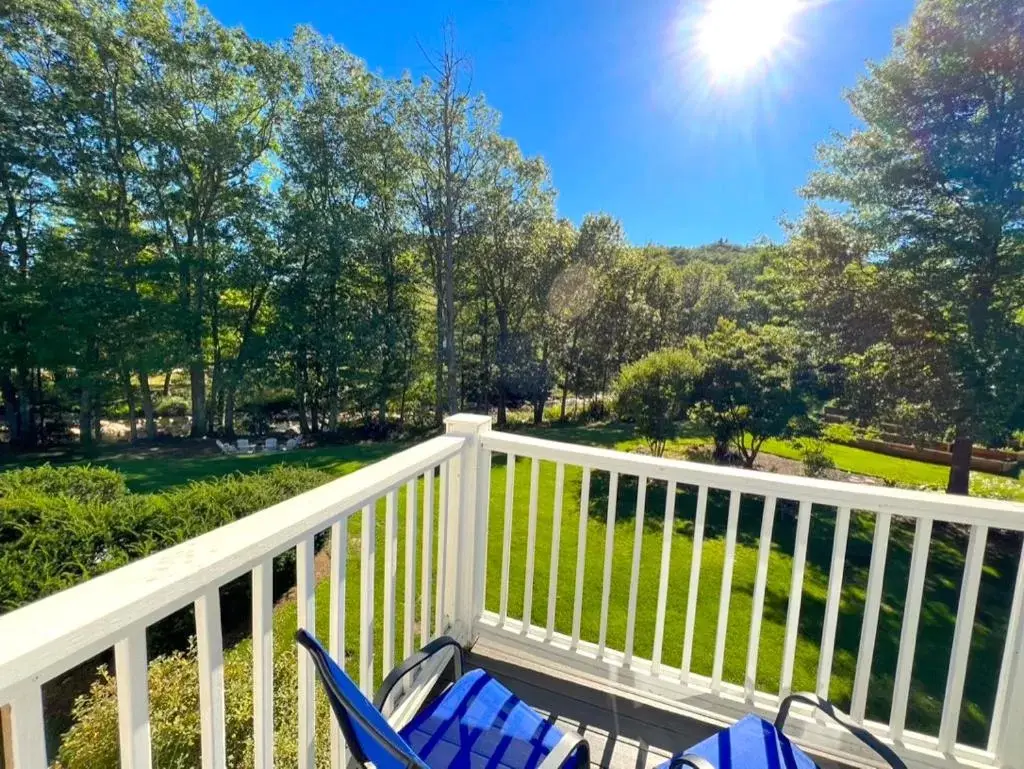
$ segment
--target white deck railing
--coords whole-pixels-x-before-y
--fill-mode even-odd
[[[655,458],[495,432],[483,433],[481,463],[489,468],[492,454],[506,455],[506,479],[500,595],[495,611],[483,610],[481,584],[476,599],[477,632],[490,640],[631,690],[645,692],[657,702],[703,717],[734,719],[753,709],[771,713],[792,690],[812,512],[819,505],[834,510],[835,529],[816,677],[816,694],[829,697],[851,514],[874,517],[873,539],[850,708],[853,719],[896,747],[912,766],[952,767],[960,764],[1024,768],[1024,562],[1017,568],[987,742],[984,750],[956,742],[989,530],[1024,531],[1024,506],[1011,503],[793,477]],[[950,659],[921,660],[915,655],[933,524],[952,523],[970,527]],[[910,520],[915,525],[889,719],[883,723],[865,719],[872,668],[893,517]],[[778,691],[756,690],[760,639],[776,509],[779,500],[795,501],[798,510]],[[682,650],[670,651],[663,645],[677,486],[693,487],[697,492]],[[642,659],[634,653],[641,560],[653,556],[642,551],[647,487],[652,480],[667,484],[657,597],[643,596],[657,602],[651,659]],[[748,637],[728,633],[740,505],[745,496],[764,500]],[[619,481],[624,475],[638,478],[623,648],[610,648],[608,629]],[[583,593],[590,485],[592,472],[608,473],[607,514],[597,642],[581,639],[581,617],[585,600],[594,606],[598,596]],[[557,632],[555,626],[565,468],[582,467],[575,587],[570,635]],[[725,491],[729,497],[716,627],[696,626],[698,595],[704,583],[720,579],[701,568],[709,491]],[[542,460],[556,464],[546,626],[535,625],[532,610],[538,504],[539,466]],[[511,536],[517,459],[530,461],[525,588],[522,612],[513,618],[509,610]],[[914,664],[929,666],[946,679],[940,725],[931,735],[905,729]],[[808,716],[794,721],[793,731],[806,745],[834,755],[870,759],[846,733]],[[710,677],[692,671],[694,640],[700,634],[715,634]],[[746,646],[746,663],[743,686],[722,680],[728,648]],[[496,520],[497,510],[480,518]]]
[[[314,536],[329,529],[331,612],[326,619],[331,653],[341,659],[345,645],[345,599],[350,517],[361,510],[359,667],[348,670],[371,696],[376,664],[385,675],[394,664],[397,624],[404,621],[405,652],[411,651],[414,633],[412,600],[406,602],[404,616],[397,615],[395,601],[398,547],[398,492],[405,485],[407,540],[405,550],[406,596],[416,595],[416,518],[422,518],[421,638],[452,631],[468,641],[468,621],[455,617],[455,590],[466,562],[451,555],[465,551],[458,525],[460,464],[468,441],[456,434],[437,437],[335,481],[223,527],[0,617],[0,706],[5,706],[4,751],[12,769],[43,769],[48,766],[44,735],[42,684],[113,646],[116,670],[121,766],[148,769],[152,764],[149,718],[146,628],[182,608],[194,604],[200,684],[202,769],[220,769],[226,763],[224,669],[219,588],[237,577],[252,574],[253,725],[256,769],[272,769],[274,751],[272,600],[273,558],[293,548],[296,554],[296,596],[299,625],[313,632],[316,624],[314,593]],[[298,655],[299,768],[314,767],[314,676],[307,654]],[[383,497],[385,509],[383,597],[374,600],[376,506]],[[337,728],[331,731],[332,767],[343,767],[347,761]],[[440,475],[440,514],[433,512],[435,471]],[[382,646],[375,645],[374,626],[377,611],[381,612]],[[435,544],[434,517],[441,521]],[[416,492],[423,478],[420,505]]]
[[[344,648],[349,517],[361,510],[359,660],[352,673],[369,693],[376,669],[390,670],[404,638],[402,654],[412,651],[418,607],[420,641],[446,631],[468,643],[479,637],[557,667],[695,716],[725,722],[752,710],[771,712],[793,687],[811,523],[822,506],[834,510],[835,529],[816,672],[817,694],[829,696],[850,522],[870,513],[875,523],[850,708],[854,719],[897,747],[911,766],[1024,767],[1024,568],[1016,573],[986,747],[980,749],[956,742],[989,529],[1024,531],[1024,505],[804,479],[679,462],[492,432],[487,418],[461,415],[448,419],[448,433],[334,482],[0,618],[0,705],[10,706],[5,745],[15,769],[47,767],[41,688],[45,682],[112,646],[115,652],[122,766],[144,769],[151,767],[145,627],[192,603],[195,607],[200,681],[202,767],[225,767],[223,651],[218,588],[233,579],[252,574],[255,767],[273,767],[272,558],[294,547],[296,552],[298,623],[314,630],[314,536],[331,530],[329,646],[337,658]],[[915,652],[934,525],[946,521],[970,527],[949,660],[919,660]],[[915,526],[889,718],[884,723],[865,719],[882,598],[892,518],[913,520]],[[778,691],[764,692],[755,687],[777,505],[781,499],[796,502],[797,517]],[[682,649],[667,648],[666,628],[677,487],[697,489]],[[739,637],[728,632],[742,498],[763,498],[749,629]],[[594,639],[584,638],[583,617],[597,611],[598,595],[584,593],[591,478],[606,472],[609,484],[598,631]],[[582,468],[571,621],[557,621],[563,508],[568,468]],[[541,461],[555,463],[550,556],[545,624],[533,624]],[[914,665],[932,665],[946,680],[940,721],[933,735],[909,731],[906,722]],[[628,475],[639,479],[625,607],[612,598],[619,480]],[[702,566],[708,503],[711,494],[729,494],[722,573],[711,575]],[[300,769],[314,767],[314,722],[312,668],[300,654],[298,692]],[[802,743],[827,753],[857,756],[858,746],[843,733],[798,712],[793,732]],[[524,564],[512,563],[516,458],[530,461]],[[654,481],[668,485],[660,549],[644,553],[646,488]],[[648,659],[637,652],[637,608],[640,601],[656,601],[652,651]],[[716,627],[697,626],[697,598],[708,580],[720,585]],[[383,596],[374,596],[376,505],[384,499]],[[493,455],[507,457],[504,510],[490,508]],[[694,640],[700,633],[715,638],[710,675],[694,672]],[[725,680],[725,656],[736,645],[747,644],[743,685]],[[641,565],[655,556],[659,559],[657,596],[640,595]],[[331,766],[344,767],[347,758],[337,730],[331,729]],[[400,531],[404,531],[404,602],[396,602]],[[501,582],[493,605],[486,600],[489,558]],[[509,600],[511,573],[523,573],[523,605]],[[622,647],[613,646],[609,617],[626,621]],[[439,474],[440,508],[433,511],[435,471]],[[405,487],[405,525],[400,526],[399,491]],[[378,646],[373,629],[379,610],[383,637]]]

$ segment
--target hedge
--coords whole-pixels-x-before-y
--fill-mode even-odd
[[[130,494],[120,474],[101,468],[76,467],[60,468],[45,467],[0,474],[0,613],[4,613],[132,561],[204,533],[330,480],[330,476],[320,471],[281,465],[260,473],[230,476],[216,481],[202,482],[161,494]]]
[[[0,498],[31,492],[49,496],[63,496],[82,502],[112,502],[129,494],[123,475],[118,472],[105,468],[86,465],[80,466],[75,465],[60,467],[45,464],[38,467],[26,468],[0,473]]]

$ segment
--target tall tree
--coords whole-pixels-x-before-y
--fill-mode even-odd
[[[922,0],[888,60],[874,66],[848,97],[864,128],[837,139],[822,151],[823,169],[811,179],[809,194],[845,201],[868,236],[894,305],[900,333],[874,361],[875,366],[896,375],[883,379],[899,385],[905,406],[953,434],[953,456],[948,492],[967,494],[972,441],[995,435],[1023,396],[1024,360],[1012,352],[1024,346],[1024,105],[1024,6],[1015,0]],[[922,391],[908,385],[907,372],[919,372],[936,381]]]
[[[412,194],[429,261],[432,267],[437,307],[437,343],[435,377],[437,392],[436,417],[439,422],[443,410],[453,413],[459,406],[459,375],[455,333],[456,315],[456,277],[459,242],[465,230],[472,183],[481,165],[485,139],[496,132],[497,117],[480,96],[472,96],[469,85],[469,61],[456,49],[453,29],[449,24],[444,31],[443,48],[437,55],[426,57],[434,72],[433,78],[424,78],[410,98],[409,142],[414,163]]]
[[[223,222],[240,211],[256,167],[273,144],[275,131],[285,111],[293,74],[287,57],[280,51],[248,38],[242,31],[225,29],[191,0],[176,0],[168,12],[152,11],[145,29],[145,66],[140,77],[152,105],[143,127],[153,140],[145,156],[153,218],[162,225],[165,241],[178,270],[178,303],[191,383],[193,437],[208,432],[207,389],[208,362],[205,341],[216,305],[209,281],[222,267],[226,246],[221,236]]]

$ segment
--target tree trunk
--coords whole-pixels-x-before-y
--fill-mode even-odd
[[[439,279],[436,283],[437,294],[436,303],[436,336],[435,377],[435,425],[440,426],[443,420],[445,395],[444,374],[444,349],[445,343],[444,320],[444,313],[442,295],[442,290]]]
[[[0,393],[3,397],[4,403],[4,419],[7,424],[12,444],[19,445],[21,440],[19,393],[6,369],[0,376]]]
[[[80,414],[79,418],[80,440],[83,445],[87,446],[91,446],[93,442],[92,407],[92,398],[91,393],[88,387],[83,387],[80,396]]]
[[[130,436],[130,440],[133,444],[138,439],[136,419],[136,408],[134,391],[131,380],[131,370],[125,369],[122,375],[128,409],[128,413]]]
[[[148,439],[152,440],[157,437],[157,431],[152,394],[149,382],[149,374],[147,370],[140,368],[136,371],[140,382],[141,403],[145,421],[145,431]]]
[[[957,436],[952,444],[950,472],[946,492],[951,494],[969,495],[970,470],[973,442],[972,438],[964,435],[958,431]]]
[[[560,422],[564,423],[566,420],[566,415],[568,384],[568,374],[566,374],[563,379],[561,401],[560,418]]]
[[[296,384],[296,395],[300,428],[300,435],[310,435],[310,427],[307,415],[307,402],[306,371],[307,365],[304,344],[300,349],[298,353]]]
[[[19,417],[21,438],[20,445],[26,448],[30,448],[36,444],[36,433],[33,422],[32,413],[32,376],[27,367],[21,367],[19,371],[19,389],[20,393],[19,404]]]
[[[508,344],[509,332],[508,316],[502,307],[496,307],[496,313],[498,325],[497,348],[497,383],[498,403],[497,426],[502,429],[507,423]]]
[[[446,327],[447,400],[448,409],[451,414],[457,413],[459,402],[459,370],[455,344],[455,329],[454,276],[453,255],[449,252],[446,259],[448,274],[445,283]]]
[[[93,417],[94,435],[97,442],[102,441],[102,411],[101,404],[96,400],[93,401]]]
[[[165,398],[169,397],[173,370],[168,370],[165,374],[163,386],[162,391],[162,396]]]
[[[206,397],[205,366],[202,361],[193,361],[189,367],[191,394],[192,420],[190,434],[193,438],[202,437],[206,427]]]
[[[225,437],[231,440],[235,440],[234,421],[237,384],[233,380],[228,383],[225,396],[224,415],[224,433]]]

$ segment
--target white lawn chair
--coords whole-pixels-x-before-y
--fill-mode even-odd
[[[276,438],[268,438],[265,440],[264,449],[266,451],[276,451],[278,448],[278,442]]]
[[[282,448],[285,451],[294,450],[298,445],[298,441],[294,438],[288,438]]]
[[[225,454],[232,455],[237,453],[236,447],[230,444],[226,444],[217,438],[216,443],[221,452]]]
[[[255,452],[255,446],[249,443],[248,439],[238,439],[236,442],[237,447],[237,451],[242,453],[251,454]]]

